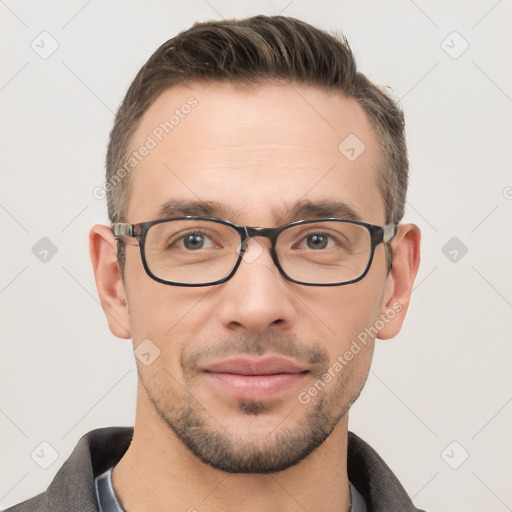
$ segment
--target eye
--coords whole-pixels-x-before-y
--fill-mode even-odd
[[[175,246],[191,251],[195,251],[197,250],[211,248],[215,246],[214,242],[210,237],[203,233],[199,232],[190,232],[192,233],[187,233],[176,239],[169,245],[170,247]]]
[[[183,243],[184,247],[188,249],[193,250],[199,249],[203,247],[205,243],[205,239],[204,235],[195,233],[194,234],[190,234],[183,238]]]
[[[324,234],[318,233],[307,235],[306,240],[307,247],[311,249],[325,249],[327,246],[329,241],[329,237]]]
[[[328,234],[320,232],[314,232],[306,235],[298,245],[298,249],[302,249],[321,250],[335,246],[336,242],[332,236]]]

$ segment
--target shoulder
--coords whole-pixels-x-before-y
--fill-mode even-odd
[[[97,508],[94,482],[94,478],[119,461],[131,442],[133,431],[133,427],[106,427],[93,430],[82,436],[71,454],[59,470],[46,491],[36,496],[9,508],[4,512],[54,512],[58,510],[89,512],[96,512]]]
[[[44,491],[43,493],[26,500],[7,509],[3,512],[45,512],[50,511],[46,494]]]
[[[390,468],[372,447],[352,432],[348,434],[348,473],[349,479],[359,492],[363,495],[369,510],[377,512],[390,510],[404,512],[423,512],[416,508],[402,485]]]

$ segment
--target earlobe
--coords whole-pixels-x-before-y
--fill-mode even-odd
[[[127,339],[131,337],[129,322],[128,308],[125,290],[116,256],[116,241],[110,227],[102,225],[95,225],[90,231],[89,240],[90,255],[97,288],[101,304],[106,315],[109,327],[112,333],[119,338]]]
[[[387,279],[386,288],[381,310],[381,315],[384,325],[379,331],[377,337],[381,339],[390,339],[397,335],[401,328],[407,311],[414,282],[418,271],[420,260],[420,246],[421,234],[419,228],[413,224],[404,224],[399,226],[397,235],[391,246],[393,254],[393,267]]]

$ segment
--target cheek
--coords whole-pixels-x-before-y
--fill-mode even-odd
[[[323,328],[321,332],[331,340],[329,345],[340,351],[361,333],[374,324],[379,317],[382,290],[373,283],[363,281],[330,290],[323,289],[315,292],[315,296],[310,296],[305,302],[314,305],[313,311],[318,315],[318,319],[315,323]],[[309,320],[311,323],[311,314]]]
[[[315,305],[314,310],[318,315],[321,321],[315,321],[317,325],[324,326],[321,333],[317,332],[318,340],[324,347],[328,355],[330,363],[330,374],[337,377],[335,381],[344,382],[349,396],[357,396],[367,377],[373,354],[376,331],[372,330],[379,319],[382,289],[375,282],[363,281],[328,291],[324,290],[316,294],[316,298],[310,298],[308,302]],[[309,320],[304,320],[304,326],[312,322],[310,314]],[[344,392],[339,396],[345,396]]]
[[[188,311],[193,309],[193,294],[187,294],[186,288],[171,286],[160,283],[149,277],[144,269],[138,248],[132,247],[127,255],[125,272],[126,280],[126,289],[133,340],[135,345],[144,339],[148,338],[160,344],[173,330],[186,315]]]
[[[180,364],[183,351],[200,335],[201,331],[208,323],[208,319],[211,312],[206,311],[204,299],[208,291],[201,288],[187,288],[170,286],[159,283],[143,276],[140,280],[134,279],[127,288],[130,320],[133,342],[135,348],[147,338],[158,347],[159,357],[155,362],[155,366],[163,366],[175,375],[181,375]]]

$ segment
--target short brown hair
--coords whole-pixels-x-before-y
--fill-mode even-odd
[[[333,90],[358,101],[376,130],[380,142],[383,164],[379,172],[379,187],[386,207],[386,223],[399,223],[403,216],[408,182],[408,163],[403,114],[396,102],[382,89],[357,70],[354,56],[345,37],[337,37],[294,18],[279,16],[260,16],[243,19],[236,19],[198,23],[161,45],[138,72],[117,112],[108,147],[106,161],[107,200],[109,217],[112,223],[124,221],[130,189],[129,175],[119,180],[119,171],[125,165],[131,138],[142,116],[163,91],[173,86],[197,83],[232,83],[250,85],[262,85],[271,81],[289,81]],[[119,265],[124,269],[124,245],[118,244]]]

